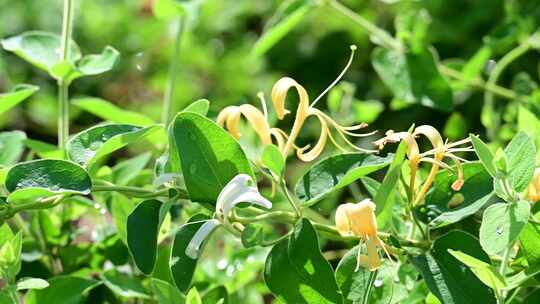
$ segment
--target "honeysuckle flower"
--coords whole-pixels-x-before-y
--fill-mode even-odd
[[[356,236],[360,238],[360,242],[358,247],[357,264],[355,271],[361,266],[367,267],[371,271],[376,270],[381,264],[381,260],[377,248],[383,249],[387,257],[390,258],[390,255],[387,250],[383,241],[377,236],[377,225],[375,213],[375,205],[369,198],[356,203],[348,203],[338,206],[335,216],[336,227],[340,234],[344,236]],[[367,256],[361,254],[362,246],[365,242],[367,249]]]
[[[297,157],[301,160],[307,162],[312,161],[320,155],[329,139],[339,150],[348,151],[336,141],[330,129],[335,129],[340,137],[346,145],[354,150],[365,152],[376,152],[374,151],[360,148],[350,141],[349,137],[361,137],[373,135],[375,132],[365,134],[355,132],[368,126],[364,123],[352,126],[342,126],[326,114],[314,107],[317,102],[341,79],[350,66],[354,57],[355,46],[351,46],[351,55],[346,66],[337,78],[310,104],[309,96],[305,88],[293,79],[289,77],[284,77],[278,80],[272,89],[271,96],[272,103],[278,119],[282,120],[291,111],[284,106],[289,90],[294,88],[298,92],[299,101],[292,129],[288,136],[283,130],[276,128],[269,128],[264,97],[260,93],[259,97],[263,105],[264,114],[252,105],[233,106],[227,107],[218,115],[217,122],[222,126],[226,126],[230,133],[238,139],[241,135],[237,128],[240,116],[244,116],[259,136],[264,145],[272,143],[272,136],[276,141],[279,149],[284,157],[288,156],[291,151],[295,150]],[[319,138],[314,146],[296,147],[295,142],[306,120],[311,116],[315,117],[320,121],[321,131]]]
[[[536,168],[534,172],[534,175],[528,187],[528,190],[527,197],[530,201],[534,203],[540,200],[540,168]]]
[[[404,141],[408,144],[407,157],[409,161],[411,171],[410,186],[413,202],[420,203],[429,189],[440,167],[448,169],[451,169],[449,165],[444,162],[445,157],[454,161],[458,177],[451,186],[453,190],[459,191],[463,185],[464,181],[462,162],[468,162],[464,159],[459,157],[454,153],[461,152],[468,152],[473,151],[472,147],[468,145],[471,139],[468,138],[452,143],[443,140],[441,135],[434,127],[427,125],[422,125],[417,127],[411,132],[400,132],[396,133],[391,130],[387,132],[385,137],[378,140],[372,143],[381,149],[388,143],[392,143]],[[425,182],[417,193],[415,184],[417,171],[419,166],[422,162],[432,163],[431,170]],[[432,149],[421,153],[416,138],[419,136],[425,136],[432,145]]]
[[[259,192],[252,177],[246,174],[239,174],[229,181],[221,191],[217,199],[216,206],[216,212],[214,218],[206,221],[202,225],[195,234],[186,248],[185,254],[189,257],[195,260],[199,255],[201,246],[208,236],[218,227],[222,225],[229,225],[229,216],[234,207],[240,203],[250,203],[268,209],[272,208],[272,203],[262,196]]]

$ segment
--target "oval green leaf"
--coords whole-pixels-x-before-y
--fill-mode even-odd
[[[311,205],[330,193],[336,190],[344,187],[354,182],[360,178],[385,167],[391,163],[394,156],[379,157],[371,154],[359,153],[346,153],[327,158],[315,164],[305,175],[300,178],[295,187],[298,198],[306,205]]]
[[[170,269],[176,286],[181,292],[186,293],[190,288],[194,273],[198,260],[199,259],[192,259],[185,254],[186,248],[195,234],[204,223],[204,220],[208,218],[202,214],[198,214],[189,219],[188,223],[185,224],[176,232],[171,253],[170,265]]]
[[[25,142],[26,138],[26,134],[21,131],[12,131],[8,132],[0,132],[0,166],[10,166],[16,163],[21,157],[24,151]]]
[[[191,201],[215,205],[217,197],[225,185],[236,175],[243,173],[253,176],[252,169],[246,156],[239,144],[231,135],[209,119],[198,114],[189,112],[182,112],[175,117],[172,132],[177,152],[181,161],[185,182]]]
[[[85,167],[89,167],[102,157],[122,148],[131,143],[139,140],[159,130],[161,126],[157,125],[146,127],[141,127],[133,125],[123,124],[108,124],[92,127],[77,134],[68,142],[67,149],[68,155],[71,160]]]
[[[521,131],[516,134],[504,150],[506,157],[508,174],[508,178],[515,191],[521,192],[526,189],[533,176],[536,165],[536,151],[534,142],[525,132]]]
[[[48,159],[20,163],[11,168],[7,173],[5,185],[7,190],[11,192],[8,198],[9,201],[13,201],[33,198],[39,196],[48,196],[65,193],[86,195],[90,193],[91,187],[91,180],[87,173],[81,166],[69,161]]]
[[[26,61],[39,68],[48,72],[61,61],[60,57],[57,52],[61,47],[61,38],[59,35],[47,32],[35,31],[27,32],[20,35],[8,38],[1,41],[2,47],[6,50],[14,53]],[[81,53],[79,47],[71,40],[69,56],[70,54],[69,62],[73,64],[81,58]]]
[[[34,289],[29,291],[25,299],[25,304],[48,304],[52,303],[59,304],[73,304],[82,302],[89,290],[101,284],[101,282],[76,276],[59,276],[49,280],[49,287],[39,290]]]
[[[527,223],[530,215],[530,204],[526,201],[520,201],[514,204],[502,203],[493,204],[484,211],[479,237],[481,246],[487,253],[492,255],[499,254],[514,244],[523,229]]]
[[[136,206],[127,219],[127,242],[128,248],[139,270],[147,275],[151,274],[154,268],[156,260],[158,236],[160,224],[160,210],[162,203],[156,200],[146,200]]]
[[[264,274],[266,284],[272,293],[282,302],[300,304],[304,303],[339,304],[343,302],[342,297],[335,279],[333,270],[320,251],[317,234],[310,222],[306,219],[301,219],[296,225],[294,231],[289,238],[282,240],[273,247],[267,257]]]

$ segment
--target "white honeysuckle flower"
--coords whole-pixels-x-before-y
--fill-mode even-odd
[[[250,203],[268,209],[272,208],[272,203],[265,198],[260,194],[252,177],[246,174],[238,174],[228,182],[219,194],[216,205],[216,218],[205,221],[195,234],[186,248],[185,253],[189,258],[196,259],[199,257],[201,247],[203,243],[208,237],[218,226],[229,224],[228,218],[230,213],[235,206],[240,203]]]
[[[217,200],[216,209],[218,215],[222,217],[224,223],[227,224],[229,214],[236,205],[240,203],[249,203],[260,206],[269,210],[272,206],[272,203],[262,196],[259,192],[251,176],[244,174],[239,174],[229,181],[227,185],[222,190]]]

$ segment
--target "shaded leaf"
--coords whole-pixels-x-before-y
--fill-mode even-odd
[[[250,165],[245,154],[239,144],[231,135],[209,119],[198,114],[189,112],[182,112],[175,117],[172,132],[174,140],[182,165],[182,170],[191,201],[214,205],[219,194],[225,185],[235,176],[242,173],[253,175]]]
[[[264,275],[267,286],[278,299],[285,303],[295,303],[299,304],[304,303],[342,303],[342,296],[337,285],[332,268],[322,255],[319,246],[317,234],[308,219],[301,219],[295,226],[294,232],[290,237],[279,242],[274,246],[268,255],[266,262]]]
[[[82,302],[87,292],[102,283],[98,281],[74,276],[59,276],[49,280],[49,287],[39,290],[30,290],[26,297],[25,303],[30,304],[48,304],[52,303],[59,304],[78,304]]]
[[[6,178],[6,188],[10,193],[8,200],[14,200],[27,199],[39,196],[49,196],[64,193],[68,193],[85,195],[90,193],[91,187],[91,180],[87,173],[83,168],[76,164],[68,161],[60,160],[51,160],[45,159],[20,163],[11,168],[8,172]]]
[[[112,292],[121,297],[128,298],[134,298],[149,299],[150,297],[147,292],[142,283],[138,278],[122,273],[114,269],[112,269],[105,272],[100,276],[103,282]]]
[[[156,200],[146,200],[136,206],[127,219],[127,244],[130,252],[134,259],[136,265],[144,274],[149,275],[153,270],[155,265],[157,250],[158,235],[160,224],[160,210],[162,203]]]
[[[24,142],[26,139],[26,134],[21,131],[12,131],[8,132],[0,132],[0,166],[10,166],[16,163],[21,157],[24,151]]]
[[[142,114],[136,112],[125,110],[108,101],[98,98],[89,97],[74,99],[70,102],[76,106],[104,120],[120,124],[127,124],[139,126],[150,126],[156,124],[153,120]]]

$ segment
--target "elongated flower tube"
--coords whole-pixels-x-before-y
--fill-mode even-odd
[[[263,197],[259,192],[251,176],[244,174],[239,174],[229,181],[222,190],[217,200],[215,218],[205,221],[195,234],[186,248],[185,254],[192,259],[197,259],[200,253],[200,249],[203,243],[216,228],[222,225],[229,225],[228,217],[233,208],[240,203],[250,203],[268,209],[272,208],[272,203]]]
[[[527,197],[530,201],[534,203],[540,200],[540,168],[536,168],[534,172],[534,175],[528,187],[528,190]]]
[[[340,234],[344,236],[356,236],[360,238],[360,242],[358,246],[358,253],[356,261],[356,272],[362,266],[366,267],[371,271],[375,271],[381,264],[381,259],[377,247],[382,249],[390,260],[390,255],[386,249],[384,242],[377,236],[377,219],[375,216],[375,205],[370,199],[366,199],[356,204],[351,203],[339,205],[336,211],[336,227]],[[367,256],[361,254],[363,241],[366,243],[367,251]]]
[[[388,131],[385,137],[373,143],[381,150],[385,144],[402,141],[406,141],[408,147],[407,156],[409,160],[411,171],[410,188],[413,205],[421,203],[424,197],[432,183],[439,169],[442,168],[450,169],[450,166],[444,162],[445,157],[451,159],[455,164],[457,172],[457,178],[451,186],[453,190],[459,191],[463,185],[464,181],[464,175],[461,163],[467,161],[454,154],[458,152],[468,152],[473,151],[472,147],[467,144],[471,143],[469,138],[452,143],[443,140],[441,135],[434,127],[427,125],[422,125],[415,128],[411,133],[405,132],[394,133],[393,131]],[[431,163],[431,169],[429,174],[421,188],[417,192],[415,185],[416,175],[419,165],[423,162]],[[421,153],[415,138],[419,136],[425,136],[432,145],[432,149]]]
[[[384,242],[377,236],[377,224],[375,214],[375,204],[369,199],[365,199],[358,203],[348,203],[340,205],[336,211],[335,217],[336,227],[340,234],[344,236],[356,236],[360,238],[360,242],[358,248],[357,263],[356,272],[362,266],[366,267],[371,271],[375,271],[381,264],[381,260],[377,248],[383,249],[387,257],[390,258],[390,255],[386,249]],[[362,243],[365,242],[367,249],[367,256],[361,254]]]

